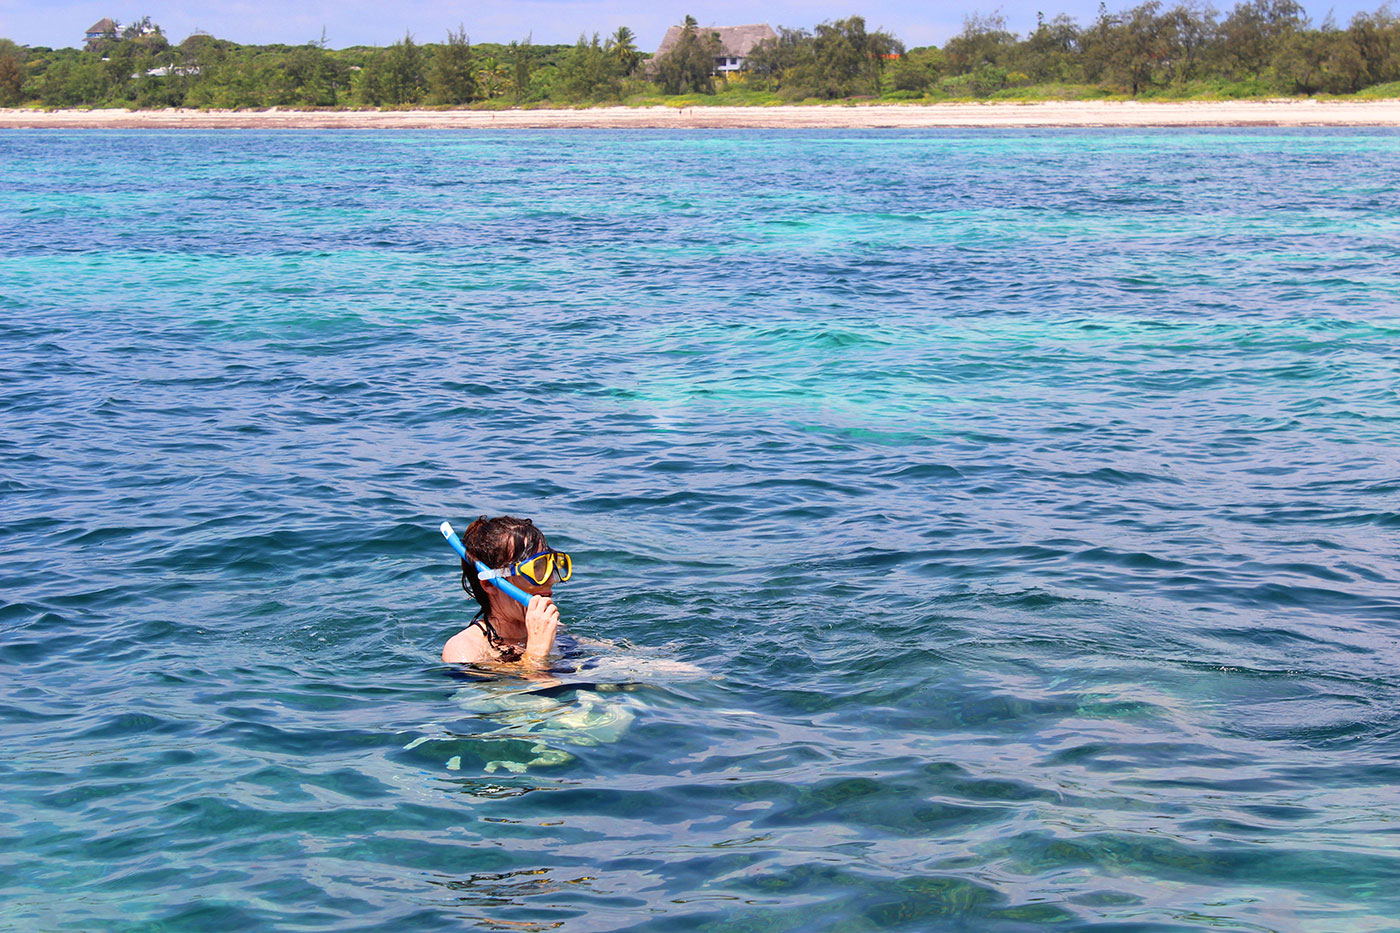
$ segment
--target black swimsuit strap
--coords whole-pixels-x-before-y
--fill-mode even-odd
[[[482,614],[473,619],[467,628],[480,624],[489,646],[499,654],[501,660],[506,661],[518,660],[522,652],[513,645],[503,645],[498,635],[486,616]]]

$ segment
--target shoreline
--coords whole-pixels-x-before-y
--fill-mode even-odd
[[[142,110],[101,109],[44,111],[0,109],[0,129],[442,129],[465,130],[520,129],[828,129],[1010,128],[1311,127],[1400,127],[1400,100],[1356,101],[1276,100],[1185,102],[1096,101],[998,102],[747,107],[729,106],[507,110],[310,111],[274,109],[256,111]]]

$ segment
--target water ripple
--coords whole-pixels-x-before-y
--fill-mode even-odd
[[[1390,201],[1399,134],[1334,131],[821,133],[0,133],[0,532],[7,544],[0,612],[0,723],[11,753],[0,765],[0,891],[15,929],[293,928],[670,930],[1393,929],[1400,764],[1396,463],[1399,215]],[[471,615],[435,525],[503,511],[532,515],[579,568],[560,596],[572,640],[551,682],[486,679],[438,663],[440,644]]]

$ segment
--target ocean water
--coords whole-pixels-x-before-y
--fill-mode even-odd
[[[1400,394],[1400,134],[1384,131],[1122,131],[1038,132],[0,132],[0,928],[18,930],[1327,930],[1400,930]],[[473,615],[436,524],[505,512],[530,516],[577,564],[557,593],[572,641],[549,679],[485,678],[440,663],[441,644]]]

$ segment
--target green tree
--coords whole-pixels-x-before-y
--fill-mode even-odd
[[[1010,66],[1017,53],[1016,36],[1006,29],[1004,20],[999,14],[971,16],[965,19],[963,31],[945,44],[944,49],[950,77],[940,82],[942,89],[957,96],[984,96],[1006,86],[1010,78]]]
[[[22,102],[26,68],[23,49],[8,40],[0,39],[0,106],[11,107],[17,106]]]
[[[1082,81],[1082,70],[1080,66],[1081,36],[1079,27],[1070,17],[1060,14],[1047,23],[1042,14],[1037,14],[1037,28],[1009,54],[1008,66],[1027,75],[1035,83]]]
[[[228,44],[205,33],[197,32],[186,38],[175,50],[176,54],[175,59],[186,69],[196,73],[200,72],[206,67],[215,67],[228,57]]]
[[[944,59],[942,51],[935,47],[925,47],[910,50],[891,63],[887,71],[886,80],[889,88],[896,91],[923,93],[927,92],[941,75]]]
[[[989,66],[1005,66],[1016,43],[1016,37],[1006,29],[1005,19],[998,13],[989,15],[973,14],[965,19],[962,32],[950,39],[943,48],[951,74],[967,74]]]
[[[1327,42],[1320,33],[1310,30],[1294,32],[1284,37],[1275,50],[1271,63],[1279,86],[1288,93],[1301,93],[1310,96],[1321,90],[1326,79],[1324,75],[1324,62],[1327,56]]]
[[[476,59],[476,79],[481,96],[485,99],[494,99],[502,96],[512,87],[511,70],[506,64],[490,54]]]
[[[903,52],[903,46],[890,34],[880,31],[867,31],[863,17],[852,16],[845,19],[818,24],[813,39],[813,63],[815,67],[812,83],[821,90],[820,96],[833,98],[861,94],[878,95],[881,91],[881,81],[886,63],[890,57]]]
[[[805,30],[779,26],[777,38],[763,41],[752,49],[745,62],[745,70],[756,83],[773,90],[780,88],[786,77],[794,74],[811,59],[813,53],[812,36]]]
[[[1400,19],[1393,15],[1386,6],[1374,13],[1359,13],[1354,16],[1346,32],[1361,60],[1360,86],[1366,86],[1400,80]]]
[[[529,75],[529,84],[525,94],[526,99],[532,101],[550,100],[554,97],[559,71],[558,66],[548,61],[532,65]]]
[[[365,103],[378,106],[399,106],[420,102],[425,88],[423,51],[413,42],[411,34],[406,34],[404,38],[377,54],[363,70],[359,97]]]
[[[1201,76],[1206,66],[1206,55],[1217,37],[1218,26],[1215,21],[1215,11],[1203,2],[1180,2],[1165,12],[1157,22],[1162,30],[1167,59],[1161,63],[1161,72],[1177,83],[1183,83]]]
[[[45,107],[56,108],[98,104],[102,99],[102,82],[96,55],[84,52],[78,59],[57,61],[46,70],[39,84],[40,101]]]
[[[98,65],[101,84],[101,96],[106,102],[111,103],[129,99],[133,75],[141,65],[138,59],[138,48],[135,44],[123,41],[119,41],[108,48],[107,54]]]
[[[572,101],[590,101],[616,98],[620,90],[621,69],[617,59],[601,43],[596,32],[589,41],[582,35],[561,67],[556,86]]]
[[[1113,53],[1116,19],[1109,13],[1105,1],[1100,0],[1097,15],[1092,25],[1081,31],[1079,38],[1079,62],[1081,73],[1087,82],[1099,82],[1104,80],[1109,64],[1109,59]]]
[[[396,105],[417,103],[421,100],[426,86],[423,51],[413,41],[411,34],[406,33],[404,38],[390,47],[386,56],[386,91],[390,103]]]
[[[523,42],[512,40],[508,46],[511,62],[512,82],[515,102],[519,104],[531,96],[531,78],[532,70],[531,49],[531,40],[528,36]]]
[[[68,85],[74,62],[63,60],[59,60],[49,64],[37,81],[37,89],[40,102],[45,108],[60,108],[70,106],[72,102],[68,99]]]
[[[655,67],[656,78],[666,93],[675,95],[694,92],[713,94],[715,61],[720,56],[721,46],[717,32],[700,30],[694,16],[686,15],[677,43],[665,55],[656,60]]]
[[[1257,77],[1263,70],[1286,34],[1306,28],[1306,18],[1302,7],[1294,0],[1249,0],[1238,4],[1231,13],[1220,25],[1217,44],[1217,68],[1233,78]]]
[[[1170,49],[1160,14],[1160,3],[1155,0],[1148,1],[1120,15],[1112,34],[1112,49],[1108,57],[1108,77],[1126,87],[1134,97],[1154,82],[1169,58]]]
[[[893,36],[881,31],[867,31],[863,17],[853,16],[846,19],[818,24],[814,33],[780,27],[778,39],[765,41],[750,52],[745,68],[756,82],[775,89],[786,99],[835,98],[856,95],[879,95],[883,89],[886,65],[896,61],[897,77],[891,85],[902,90],[920,90],[928,86],[932,76],[919,66],[897,64],[904,47]]]
[[[432,98],[437,102],[452,105],[464,104],[479,98],[479,90],[476,78],[475,67],[468,38],[461,25],[455,33],[449,30],[446,44],[437,51],[433,63],[431,83]]]
[[[1318,92],[1343,93],[1358,90],[1365,65],[1359,50],[1348,33],[1332,27],[1329,21],[1322,29],[1291,32],[1283,37],[1273,59],[1273,66],[1280,82],[1290,91],[1311,95]]]
[[[294,49],[284,57],[282,64],[282,71],[284,78],[281,96],[282,102],[288,105],[318,107],[337,106],[340,89],[347,83],[346,70],[320,44],[312,43]]]
[[[194,107],[211,107],[229,54],[228,43],[204,33],[195,33],[188,37],[172,51],[172,60],[181,70],[186,86],[183,105]]]
[[[635,35],[631,29],[625,26],[620,26],[613,35],[609,37],[607,44],[608,51],[616,61],[623,76],[630,76],[636,69],[642,56],[635,44]]]

